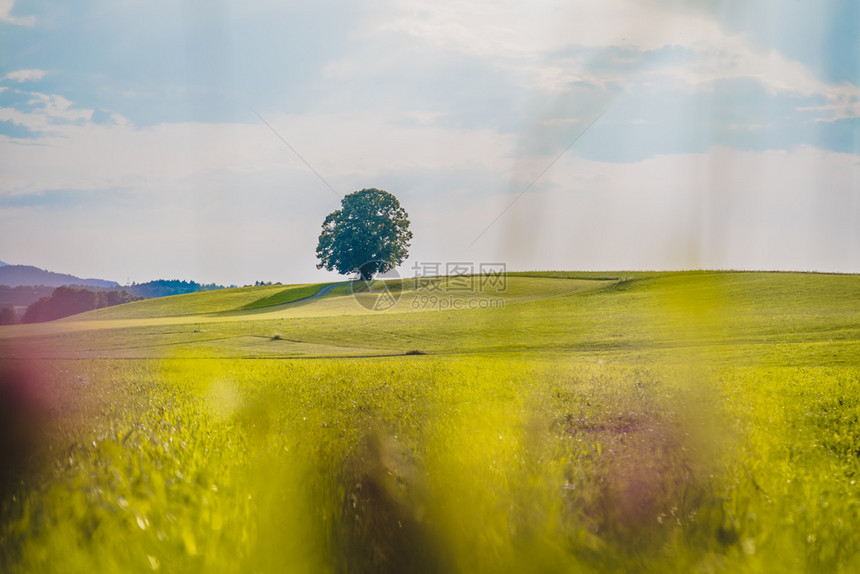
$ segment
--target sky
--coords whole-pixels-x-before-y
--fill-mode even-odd
[[[511,270],[743,269],[860,272],[860,4],[854,0],[621,0],[542,2],[415,0],[286,2],[270,0],[83,0],[75,3],[0,0],[0,259],[66,273],[127,283],[171,278],[239,285],[262,281],[293,283],[334,280],[337,274],[316,269],[315,250],[322,222],[345,194],[371,186],[392,192],[409,214],[414,239],[400,275],[411,276],[435,264],[504,264]]]

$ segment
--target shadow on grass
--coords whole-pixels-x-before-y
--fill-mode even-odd
[[[336,475],[339,492],[343,493],[339,520],[331,525],[332,554],[343,558],[335,569],[340,572],[422,573],[452,571],[445,558],[447,553],[441,541],[426,520],[425,500],[427,495],[414,453],[392,435],[374,431],[365,437]]]

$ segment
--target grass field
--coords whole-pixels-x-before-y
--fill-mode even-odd
[[[460,277],[429,287],[403,282],[386,285],[400,300],[385,311],[370,311],[378,290],[353,296],[346,282],[320,298],[305,300],[325,285],[267,286],[176,296],[104,309],[45,324],[0,327],[0,415],[2,479],[0,483],[0,572],[860,572],[860,277],[851,275],[697,272],[693,273],[511,273],[503,286]]]

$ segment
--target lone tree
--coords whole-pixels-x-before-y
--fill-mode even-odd
[[[408,215],[394,195],[382,190],[371,188],[348,194],[341,201],[341,209],[328,215],[323,224],[316,252],[320,262],[317,267],[342,274],[359,273],[362,280],[368,281],[376,274],[391,270],[406,259],[412,234],[408,229],[409,225]]]

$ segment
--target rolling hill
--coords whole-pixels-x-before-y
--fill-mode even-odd
[[[2,436],[26,437],[45,419],[45,449],[12,462],[45,459],[0,495],[0,571],[50,571],[55,564],[71,564],[70,571],[181,572],[652,572],[854,572],[859,561],[857,416],[860,411],[860,275],[706,272],[593,274],[558,272],[509,274],[503,284],[474,284],[469,277],[443,278],[433,285],[378,281],[354,294],[349,283],[252,287],[172,296],[93,311],[49,323],[0,327],[0,391],[7,387]]]
[[[369,311],[375,294],[351,295],[348,283],[338,284],[322,298],[306,299],[327,284],[249,287],[147,300],[85,313],[42,325],[24,325],[0,328],[0,339],[13,339],[46,357],[160,357],[191,354],[226,357],[272,357],[400,354],[414,349],[428,354],[534,354],[597,357],[658,357],[663,361],[687,360],[692,356],[722,362],[801,364],[858,364],[860,357],[860,281],[856,275],[777,273],[694,272],[599,275],[553,273],[509,275],[504,289],[467,292],[450,289],[431,294],[406,282],[385,284],[400,297],[395,306],[383,311]]]
[[[9,265],[5,264],[0,267],[0,285],[5,285],[13,287],[20,286],[38,285],[52,287],[68,285],[88,286],[106,288],[120,287],[118,282],[98,279],[86,279],[67,274],[57,273],[26,265]]]

